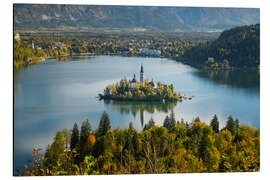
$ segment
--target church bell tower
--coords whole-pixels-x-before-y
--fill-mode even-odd
[[[143,65],[141,64],[140,78],[140,84],[143,84],[144,79],[143,75],[144,77]]]

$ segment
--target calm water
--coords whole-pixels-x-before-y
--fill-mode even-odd
[[[121,57],[100,56],[96,57],[84,57],[62,62],[54,60],[49,60],[44,64],[36,65],[25,68],[19,71],[14,73],[14,162],[15,168],[21,168],[31,159],[32,148],[39,144],[44,150],[52,141],[57,131],[66,128],[71,129],[76,121],[80,125],[87,117],[91,122],[92,128],[96,129],[103,111],[107,111],[111,120],[111,124],[112,128],[126,128],[131,121],[137,130],[141,130],[152,116],[157,124],[162,125],[164,118],[173,110],[176,116],[177,120],[183,119],[190,122],[194,118],[199,116],[202,121],[209,123],[214,114],[217,114],[222,128],[225,124],[227,118],[230,114],[235,118],[239,118],[240,122],[260,128],[260,110],[259,101],[260,97],[259,80],[259,73],[255,71],[200,71],[189,66],[168,59],[152,58],[133,58]],[[123,77],[132,78],[135,72],[138,80],[141,62],[144,65],[145,77],[150,80],[159,81],[166,83],[173,83],[176,90],[188,96],[196,96],[191,100],[176,104],[172,103],[168,104],[158,103],[136,103],[105,101],[99,101],[96,97],[98,93],[103,92],[104,87],[110,83],[119,81]]]

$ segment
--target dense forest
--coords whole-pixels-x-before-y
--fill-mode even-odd
[[[23,43],[19,41],[14,40],[14,51],[13,55],[14,61],[14,67],[17,68],[23,65],[26,65],[30,63],[31,62],[38,61],[42,59],[45,55],[45,54],[42,50],[36,49],[30,47],[25,43]]]
[[[168,116],[164,120],[163,126],[157,126],[152,117],[140,133],[130,124],[128,128],[121,130],[117,128],[112,131],[108,114],[105,111],[101,117],[98,129],[92,130],[90,122],[87,118],[82,124],[80,130],[76,122],[71,131],[65,129],[57,133],[52,144],[48,146],[44,156],[41,155],[40,148],[33,148],[33,159],[24,171],[17,170],[22,176],[65,175],[79,175],[102,174],[134,174],[157,173],[176,173],[199,172],[244,172],[259,171],[260,167],[260,130],[246,125],[240,125],[238,119],[234,119],[230,115],[224,128],[220,128],[218,117],[214,115],[209,126],[203,122],[202,123],[199,117],[195,118],[191,123],[183,122],[185,120],[177,121],[173,112]]]
[[[205,65],[212,68],[224,68],[232,66],[242,68],[248,67],[249,68],[258,68],[260,63],[260,23],[255,25],[245,26],[238,27],[222,32],[218,39],[212,42],[202,43],[187,50],[184,54],[187,63],[195,65]]]

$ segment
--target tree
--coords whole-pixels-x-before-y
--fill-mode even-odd
[[[186,128],[185,124],[180,123],[176,125],[173,130],[174,134],[178,137],[183,138],[186,136],[187,132],[187,126]]]
[[[77,123],[75,123],[73,127],[71,136],[70,149],[73,150],[79,142],[79,132]]]
[[[199,122],[201,122],[199,117],[197,117],[194,119],[194,123]]]
[[[96,140],[94,135],[89,135],[85,144],[84,145],[84,151],[88,152],[92,151],[95,144]]]
[[[238,129],[239,131],[239,121],[238,117],[235,121],[237,131]]]
[[[219,122],[217,117],[216,114],[215,114],[210,124],[210,125],[214,131],[214,132],[218,133],[219,131]]]
[[[168,130],[170,126],[170,119],[167,115],[163,123],[163,126],[167,128]]]
[[[62,131],[58,131],[54,140],[54,144],[53,142],[52,147],[55,147],[55,151],[56,150],[60,153],[64,151],[64,146],[65,142],[64,137],[64,133]]]
[[[231,115],[228,117],[228,119],[226,123],[226,127],[225,128],[229,130],[233,136],[234,134],[235,136],[236,130],[236,124]]]
[[[64,137],[64,133],[62,131],[58,131],[54,139],[54,141],[50,147],[49,145],[46,151],[44,161],[44,165],[50,169],[54,166],[56,166],[59,161],[61,160],[62,156],[60,156],[64,153],[65,145],[64,147],[65,142]]]
[[[170,131],[172,131],[174,126],[175,126],[176,123],[173,111],[172,111],[169,118],[167,115],[164,121],[163,126],[165,127]]]
[[[87,118],[82,124],[81,128],[80,139],[80,147],[83,148],[85,143],[86,143],[86,142],[88,138],[91,133],[91,125],[89,120]]]
[[[151,118],[148,123],[149,124],[145,124],[143,131],[144,129],[144,131],[149,129],[155,125],[155,122],[152,116]]]
[[[65,148],[68,148],[68,146],[70,143],[70,139],[69,130],[65,128],[63,131],[65,142]]]
[[[109,116],[108,115],[106,111],[104,111],[100,120],[98,129],[97,136],[104,136],[111,127],[110,122]]]

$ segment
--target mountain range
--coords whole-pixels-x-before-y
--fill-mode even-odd
[[[260,10],[257,8],[225,8],[203,7],[172,7],[150,6],[121,6],[99,5],[70,5],[48,4],[14,4],[14,27],[20,30],[53,30],[76,31],[87,31],[91,30],[96,31],[110,30],[143,31],[173,31],[178,32],[201,31],[221,31],[232,27],[259,23],[260,19]]]

